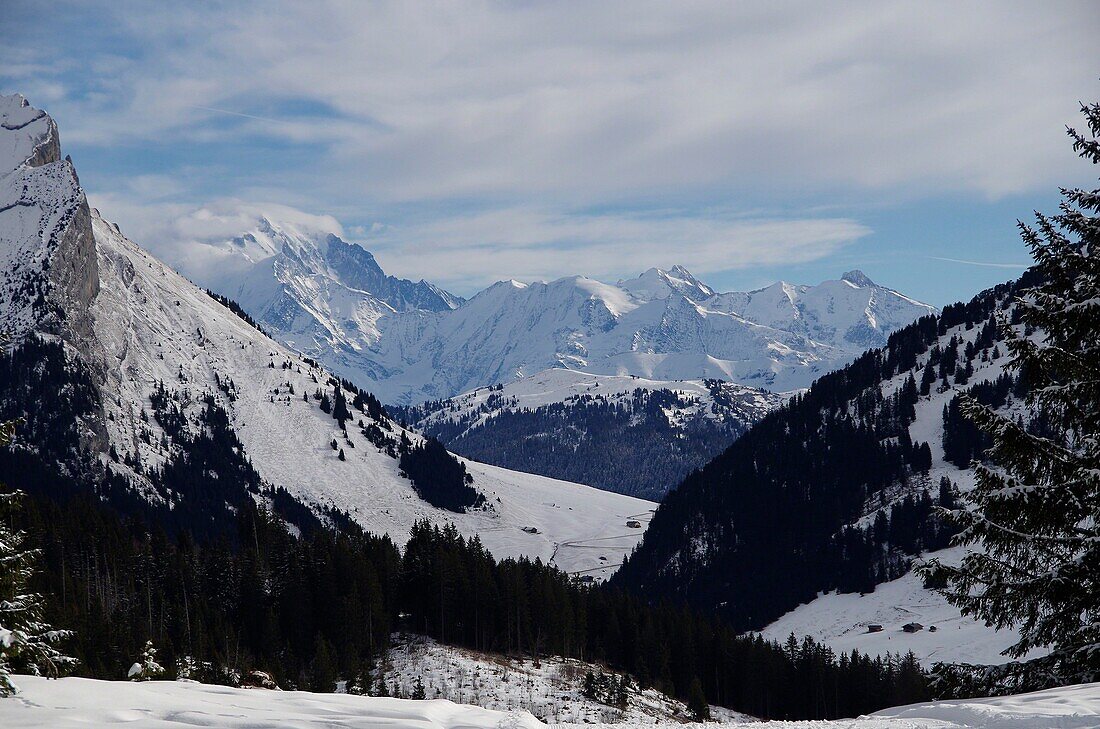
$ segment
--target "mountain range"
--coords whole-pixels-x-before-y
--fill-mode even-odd
[[[9,338],[0,365],[0,421],[19,420],[14,443],[0,452],[0,464],[11,487],[68,498],[75,494],[93,495],[171,527],[185,527],[200,535],[218,535],[234,528],[234,515],[247,500],[263,501],[299,531],[323,525],[356,525],[403,543],[416,520],[455,524],[461,534],[477,534],[496,557],[536,556],[570,571],[606,575],[641,536],[624,525],[629,518],[647,523],[653,503],[583,486],[458,459],[387,418],[377,399],[267,335],[229,299],[216,299],[138,246],[88,204],[71,161],[62,157],[57,128],[51,118],[16,95],[0,97],[0,318]],[[339,272],[347,293],[368,285],[386,296],[371,301],[391,312],[401,305],[422,315],[426,305],[447,308],[460,302],[430,286],[384,277],[363,250],[331,239],[296,254],[313,269],[328,271],[322,282],[335,292]],[[477,496],[466,508],[441,509],[430,502],[434,468],[464,477]],[[277,244],[282,257],[262,259],[270,274],[291,266],[289,242],[273,233],[240,240],[242,254],[261,256]],[[282,285],[260,277],[268,292]],[[414,469],[416,455],[431,463]]]
[[[501,281],[465,300],[422,281],[416,283],[384,275],[371,253],[326,231],[260,216],[252,229],[216,246],[222,258],[216,274],[196,272],[200,284],[236,301],[275,338],[374,392],[384,403],[407,405],[456,396],[480,387],[516,381],[555,367],[602,375],[632,376],[661,381],[718,379],[778,392],[805,388],[819,376],[847,362],[868,347],[882,345],[890,332],[936,309],[873,282],[859,270],[812,287],[781,282],[750,292],[717,293],[681,266],[648,270],[637,277],[610,284],[579,275],[546,282]]]

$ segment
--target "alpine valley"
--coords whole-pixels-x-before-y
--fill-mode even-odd
[[[371,253],[306,220],[282,221],[258,214],[254,227],[228,240],[209,243],[202,267],[188,271],[199,283],[238,303],[269,335],[374,393],[397,419],[440,440],[458,454],[483,462],[655,500],[722,450],[766,412],[785,400],[784,392],[805,388],[818,376],[848,362],[869,347],[883,345],[890,332],[936,309],[875,283],[858,270],[812,287],[779,282],[757,291],[718,293],[680,266],[651,270],[613,285],[582,276],[532,283],[502,281],[464,300],[429,284],[386,276]]]
[[[1043,669],[1018,680],[1002,666],[1003,652],[1027,634],[1028,621],[988,619],[947,588],[953,568],[973,557],[959,538],[976,497],[1010,499],[1022,492],[990,464],[1011,442],[1051,444],[1052,455],[1095,481],[1095,461],[1073,460],[1096,440],[1082,429],[1081,448],[1035,402],[1047,365],[1005,367],[1043,346],[1033,292],[1059,284],[1075,295],[1071,371],[1095,374],[1096,343],[1073,344],[1095,332],[1095,252],[1081,280],[1052,263],[1033,232],[1037,267],[942,311],[872,281],[858,269],[812,287],[781,282],[750,292],[718,292],[678,265],[609,284],[579,275],[546,282],[501,281],[465,299],[432,284],[388,275],[368,250],[314,224],[261,214],[236,237],[212,242],[215,266],[179,271],[153,256],[90,204],[52,118],[20,95],[0,97],[0,620],[0,673],[0,697],[25,684],[25,699],[0,704],[0,721],[36,725],[131,722],[135,725],[494,727],[699,721],[812,720],[815,728],[847,716],[866,729],[924,729],[972,726],[1093,725],[1100,684],[1049,678],[1072,661],[1038,640],[1013,655]],[[1093,616],[1088,584],[1073,595],[1083,621]],[[963,701],[971,696],[1039,690],[1023,697]],[[1094,546],[1095,519],[1073,522]],[[1056,382],[1047,396],[1085,400]],[[1077,401],[1062,414],[1094,417]],[[82,677],[46,683],[61,668]],[[103,680],[184,680],[164,685]],[[1100,136],[1100,106],[1089,123]]]

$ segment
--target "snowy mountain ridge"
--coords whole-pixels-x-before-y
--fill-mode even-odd
[[[783,395],[722,380],[657,381],[633,376],[592,374],[572,369],[554,368],[505,384],[479,388],[456,397],[408,407],[391,406],[388,411],[417,430],[436,437],[457,453],[486,463],[584,483],[629,495],[658,499],[691,471],[704,465],[773,408],[785,401]]]
[[[307,231],[260,216],[253,229],[219,245],[223,263],[217,275],[195,273],[201,284],[235,300],[279,340],[322,362],[344,377],[365,384],[386,403],[409,404],[455,396],[476,388],[518,380],[552,368],[568,368],[601,375],[637,376],[658,381],[720,379],[781,392],[807,387],[816,377],[845,363],[870,346],[880,346],[891,331],[936,309],[873,282],[859,270],[812,287],[781,282],[757,291],[718,293],[678,265],[666,270],[652,268],[637,277],[610,285],[584,276],[570,276],[547,282],[500,281],[464,301],[422,281],[417,284],[385,276],[369,252],[323,231]]]
[[[594,578],[609,575],[640,537],[640,531],[625,528],[628,517],[647,522],[652,503],[583,486],[463,461],[486,505],[459,514],[434,507],[422,499],[402,471],[394,449],[402,439],[415,447],[423,438],[392,423],[379,409],[349,405],[358,395],[317,364],[270,338],[131,241],[87,203],[70,161],[61,159],[54,123],[19,96],[0,97],[0,147],[6,172],[0,180],[0,326],[11,333],[10,356],[33,352],[29,376],[0,383],[0,416],[25,418],[12,450],[48,472],[69,473],[87,460],[88,481],[98,480],[180,515],[190,503],[233,509],[227,494],[256,475],[265,486],[251,491],[251,499],[280,498],[285,494],[321,515],[342,512],[368,530],[403,543],[414,521],[453,522],[463,535],[477,534],[496,557],[536,556],[570,571],[590,570]],[[69,405],[78,411],[80,446],[58,442],[68,426],[49,421]],[[324,398],[337,398],[342,392],[352,412],[344,428],[324,407]],[[200,445],[222,459],[196,472]],[[259,251],[282,235],[273,226],[266,242],[258,236],[247,243]],[[324,259],[332,265],[340,246],[331,240]],[[57,464],[32,461],[50,448]],[[591,539],[599,539],[600,549],[586,548]]]

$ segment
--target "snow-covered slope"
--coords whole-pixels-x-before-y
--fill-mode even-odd
[[[369,253],[330,234],[261,218],[256,228],[220,246],[225,273],[192,272],[202,284],[236,300],[280,340],[317,359],[347,378],[365,385],[387,403],[408,404],[451,397],[480,387],[522,379],[550,368],[568,368],[593,374],[635,376],[657,380],[721,379],[777,391],[797,390],[871,346],[881,345],[891,331],[935,309],[872,282],[858,270],[814,287],[783,283],[748,293],[717,293],[679,265],[667,271],[654,268],[633,279],[611,285],[578,275],[546,283],[499,282],[463,302],[423,282],[381,285],[386,278]],[[370,281],[346,272],[370,268]],[[369,261],[357,268],[349,262]]]
[[[628,588],[676,594],[703,607],[725,611],[746,628],[761,629],[771,638],[812,635],[839,650],[902,653],[912,650],[923,662],[984,661],[1004,663],[1001,652],[1016,641],[1012,631],[994,631],[962,617],[909,570],[914,562],[948,546],[951,532],[937,516],[936,505],[952,508],[973,485],[972,460],[982,457],[983,441],[950,403],[965,389],[986,404],[1031,421],[1021,399],[1027,386],[1004,373],[1007,351],[997,324],[1002,316],[1012,321],[1014,296],[1031,284],[1027,273],[1022,280],[998,286],[897,332],[883,349],[869,351],[850,366],[818,380],[807,393],[775,411],[670,495],[658,510],[642,544],[616,579]],[[900,632],[909,621],[924,625],[913,635]],[[883,625],[882,633],[867,633],[870,624]]]
[[[92,212],[102,288],[93,306],[96,334],[108,362],[106,390],[119,396],[106,403],[111,440],[123,461],[131,451],[145,465],[161,460],[159,424],[141,419],[156,381],[180,390],[217,392],[216,376],[237,383],[233,402],[226,402],[234,427],[261,477],[307,502],[344,510],[371,532],[391,534],[400,544],[415,520],[453,521],[465,535],[478,534],[496,556],[541,556],[570,571],[616,565],[637,539],[637,531],[625,528],[626,518],[650,510],[653,504],[572,484],[467,461],[475,486],[490,501],[490,509],[461,515],[437,509],[422,501],[399,473],[398,462],[350,430],[351,449],[333,418],[300,396],[324,386],[327,374],[262,334],[120,234],[117,228]],[[569,545],[604,538],[609,548],[597,555]],[[347,458],[341,461],[329,444],[336,438]],[[133,436],[144,428],[154,432],[148,443]]]
[[[652,688],[642,689],[632,683],[627,690],[625,707],[614,706],[583,696],[585,674],[621,680],[621,675],[595,664],[552,656],[537,660],[500,657],[444,645],[420,636],[396,636],[374,681],[382,677],[392,694],[395,688],[403,696],[410,696],[419,682],[427,699],[438,698],[500,711],[525,711],[548,723],[565,722],[592,723],[604,721],[628,722],[634,725],[647,725],[664,722],[681,722],[692,715],[686,705]],[[720,707],[712,707],[712,717],[747,720],[748,716]]]
[[[392,454],[368,440],[365,426],[396,440],[404,431],[384,417],[356,411],[345,433],[312,395],[335,394],[330,375],[315,363],[277,343],[125,237],[117,227],[89,208],[68,160],[60,160],[53,122],[28,110],[21,97],[4,97],[0,149],[13,151],[6,163],[16,166],[0,180],[0,199],[17,201],[0,211],[0,256],[7,264],[0,325],[13,333],[13,348],[32,334],[65,340],[67,356],[84,363],[101,397],[99,412],[91,415],[85,447],[100,463],[126,478],[146,499],[170,504],[183,495],[158,492],[152,475],[181,454],[172,419],[159,411],[153,393],[166,392],[171,408],[180,408],[186,431],[202,430],[197,419],[208,395],[225,411],[247,457],[266,483],[283,489],[307,505],[343,510],[370,531],[389,534],[401,544],[416,519],[455,523],[464,535],[478,534],[495,556],[538,556],[570,571],[587,571],[597,577],[606,576],[639,539],[641,530],[624,526],[628,517],[647,522],[652,503],[579,485],[467,462],[474,486],[487,500],[486,507],[459,514],[433,507],[419,497]],[[23,163],[27,157],[44,161],[38,168]],[[414,445],[421,436],[404,432]],[[33,121],[9,130],[25,117]],[[345,389],[349,404],[355,394]]]
[[[937,592],[924,588],[922,579],[911,571],[898,579],[877,585],[874,592],[865,595],[830,592],[792,610],[762,631],[764,636],[781,641],[792,632],[799,636],[811,635],[838,651],[858,650],[872,655],[912,651],[926,666],[938,661],[989,664],[1003,663],[1009,659],[1000,654],[1019,638],[1012,629],[995,630],[972,618],[963,616]],[[947,479],[963,494],[974,487],[974,471],[970,468],[960,468],[944,459],[944,409],[960,390],[991,382],[1004,373],[1004,359],[976,356],[972,360],[973,372],[965,385],[935,386],[915,404],[915,418],[908,428],[913,441],[929,443],[933,461],[927,476],[912,484],[895,489],[888,497],[870,504],[855,526],[869,526],[879,512],[887,513],[891,506],[914,492]],[[942,345],[955,338],[963,351],[978,340],[982,328],[960,325],[947,329],[939,338]],[[883,394],[894,395],[910,374],[919,380],[924,361],[909,371],[901,373],[882,384]],[[966,549],[954,547],[923,555],[922,559],[938,558],[946,564],[958,563]],[[917,633],[904,633],[900,627],[913,621],[925,627]],[[1006,406],[1027,418],[1021,402]],[[883,625],[883,632],[867,633],[868,624]],[[1032,651],[1026,658],[1041,656],[1045,651]],[[927,629],[936,625],[935,633]]]
[[[783,398],[771,392],[720,381],[683,380],[677,381],[652,380],[632,375],[601,375],[563,368],[553,368],[500,386],[482,387],[432,405],[429,414],[415,424],[426,426],[445,421],[461,423],[471,428],[480,426],[504,410],[529,410],[557,403],[565,403],[585,397],[598,397],[610,403],[619,403],[637,390],[671,392],[680,396],[689,404],[668,413],[669,422],[674,424],[697,416],[715,420],[734,417],[748,424],[783,402]]]
[[[925,666],[937,662],[958,662],[989,665],[1004,663],[1008,660],[1000,653],[1019,638],[1012,629],[996,630],[971,617],[964,616],[939,593],[924,588],[922,580],[912,571],[895,580],[878,585],[873,593],[828,593],[788,613],[762,631],[765,638],[782,642],[793,632],[797,636],[810,635],[839,653],[850,653],[853,649],[869,655],[902,654],[912,651]],[[951,548],[928,555],[949,563],[961,557],[962,549]],[[918,632],[908,633],[901,628],[912,622],[924,626]],[[868,632],[868,625],[882,625],[882,632]],[[1027,657],[1042,655],[1039,650]]]
[[[417,729],[535,729],[546,726],[524,711],[501,712],[439,700],[414,701],[401,699],[243,689],[179,682],[128,682],[67,678],[56,682],[36,677],[18,677],[21,694],[0,702],[0,726],[26,729],[127,726],[131,729],[179,729],[213,725],[227,729],[253,729],[257,727],[297,727],[303,729],[327,727]],[[730,722],[687,725],[669,722],[659,726],[700,729],[722,726],[762,729],[1090,729],[1100,725],[1100,684],[1086,684],[1006,697],[931,702],[888,709],[868,717],[830,721],[786,722]],[[615,724],[550,724],[555,727],[626,728],[646,725],[630,722]]]
[[[523,711],[500,712],[443,700],[417,701],[389,698],[370,698],[350,695],[241,689],[186,682],[118,682],[73,678],[50,681],[36,677],[19,677],[20,695],[0,702],[0,725],[14,729],[124,726],[137,729],[208,726],[226,729],[254,729],[258,727],[326,727],[416,729],[536,729],[545,725]]]

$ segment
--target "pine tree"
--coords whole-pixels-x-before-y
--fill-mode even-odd
[[[19,491],[0,495],[0,697],[9,696],[18,690],[9,677],[14,670],[56,678],[60,671],[75,664],[75,659],[64,655],[56,647],[57,643],[70,635],[70,631],[54,629],[43,620],[43,596],[27,591],[28,582],[34,573],[38,551],[26,547],[24,533],[11,527],[13,515],[23,494]],[[12,422],[0,423],[0,448],[11,442],[16,424]]]
[[[692,679],[689,691],[688,707],[692,714],[694,721],[703,722],[710,720],[710,711],[708,703],[699,678],[697,676]]]
[[[346,421],[351,418],[351,414],[347,406],[347,403],[341,387],[338,383],[334,390],[334,394],[332,412],[333,418],[338,421],[342,429]]]
[[[425,689],[421,677],[418,675],[411,695],[411,699],[416,700],[425,700]]]
[[[978,466],[976,487],[967,496],[968,507],[949,512],[962,529],[957,543],[981,545],[956,568],[932,562],[924,570],[948,578],[947,598],[962,610],[998,627],[1017,626],[1021,638],[1005,652],[1019,658],[1034,648],[1051,647],[1051,655],[1027,663],[1010,677],[1017,691],[1052,683],[1092,681],[1100,678],[1100,224],[1100,190],[1064,189],[1060,213],[1050,217],[1036,212],[1036,227],[1020,224],[1021,232],[1035,259],[1035,285],[1016,300],[1014,317],[1036,335],[1027,338],[1003,321],[1010,364],[1027,382],[1026,402],[1046,426],[1040,434],[964,395],[961,404],[964,415],[993,440],[988,454],[995,466]],[[1092,136],[1070,131],[1075,151],[1094,164],[1100,163],[1100,103],[1082,107]]]
[[[135,681],[145,681],[154,679],[164,674],[165,670],[156,660],[156,651],[151,640],[146,642],[144,649],[138,660],[130,668],[128,672],[127,677]]]
[[[311,676],[310,687],[312,691],[322,693],[330,693],[334,691],[337,678],[336,669],[333,656],[333,649],[330,643],[319,634],[317,634],[314,645],[314,656],[311,666]]]

